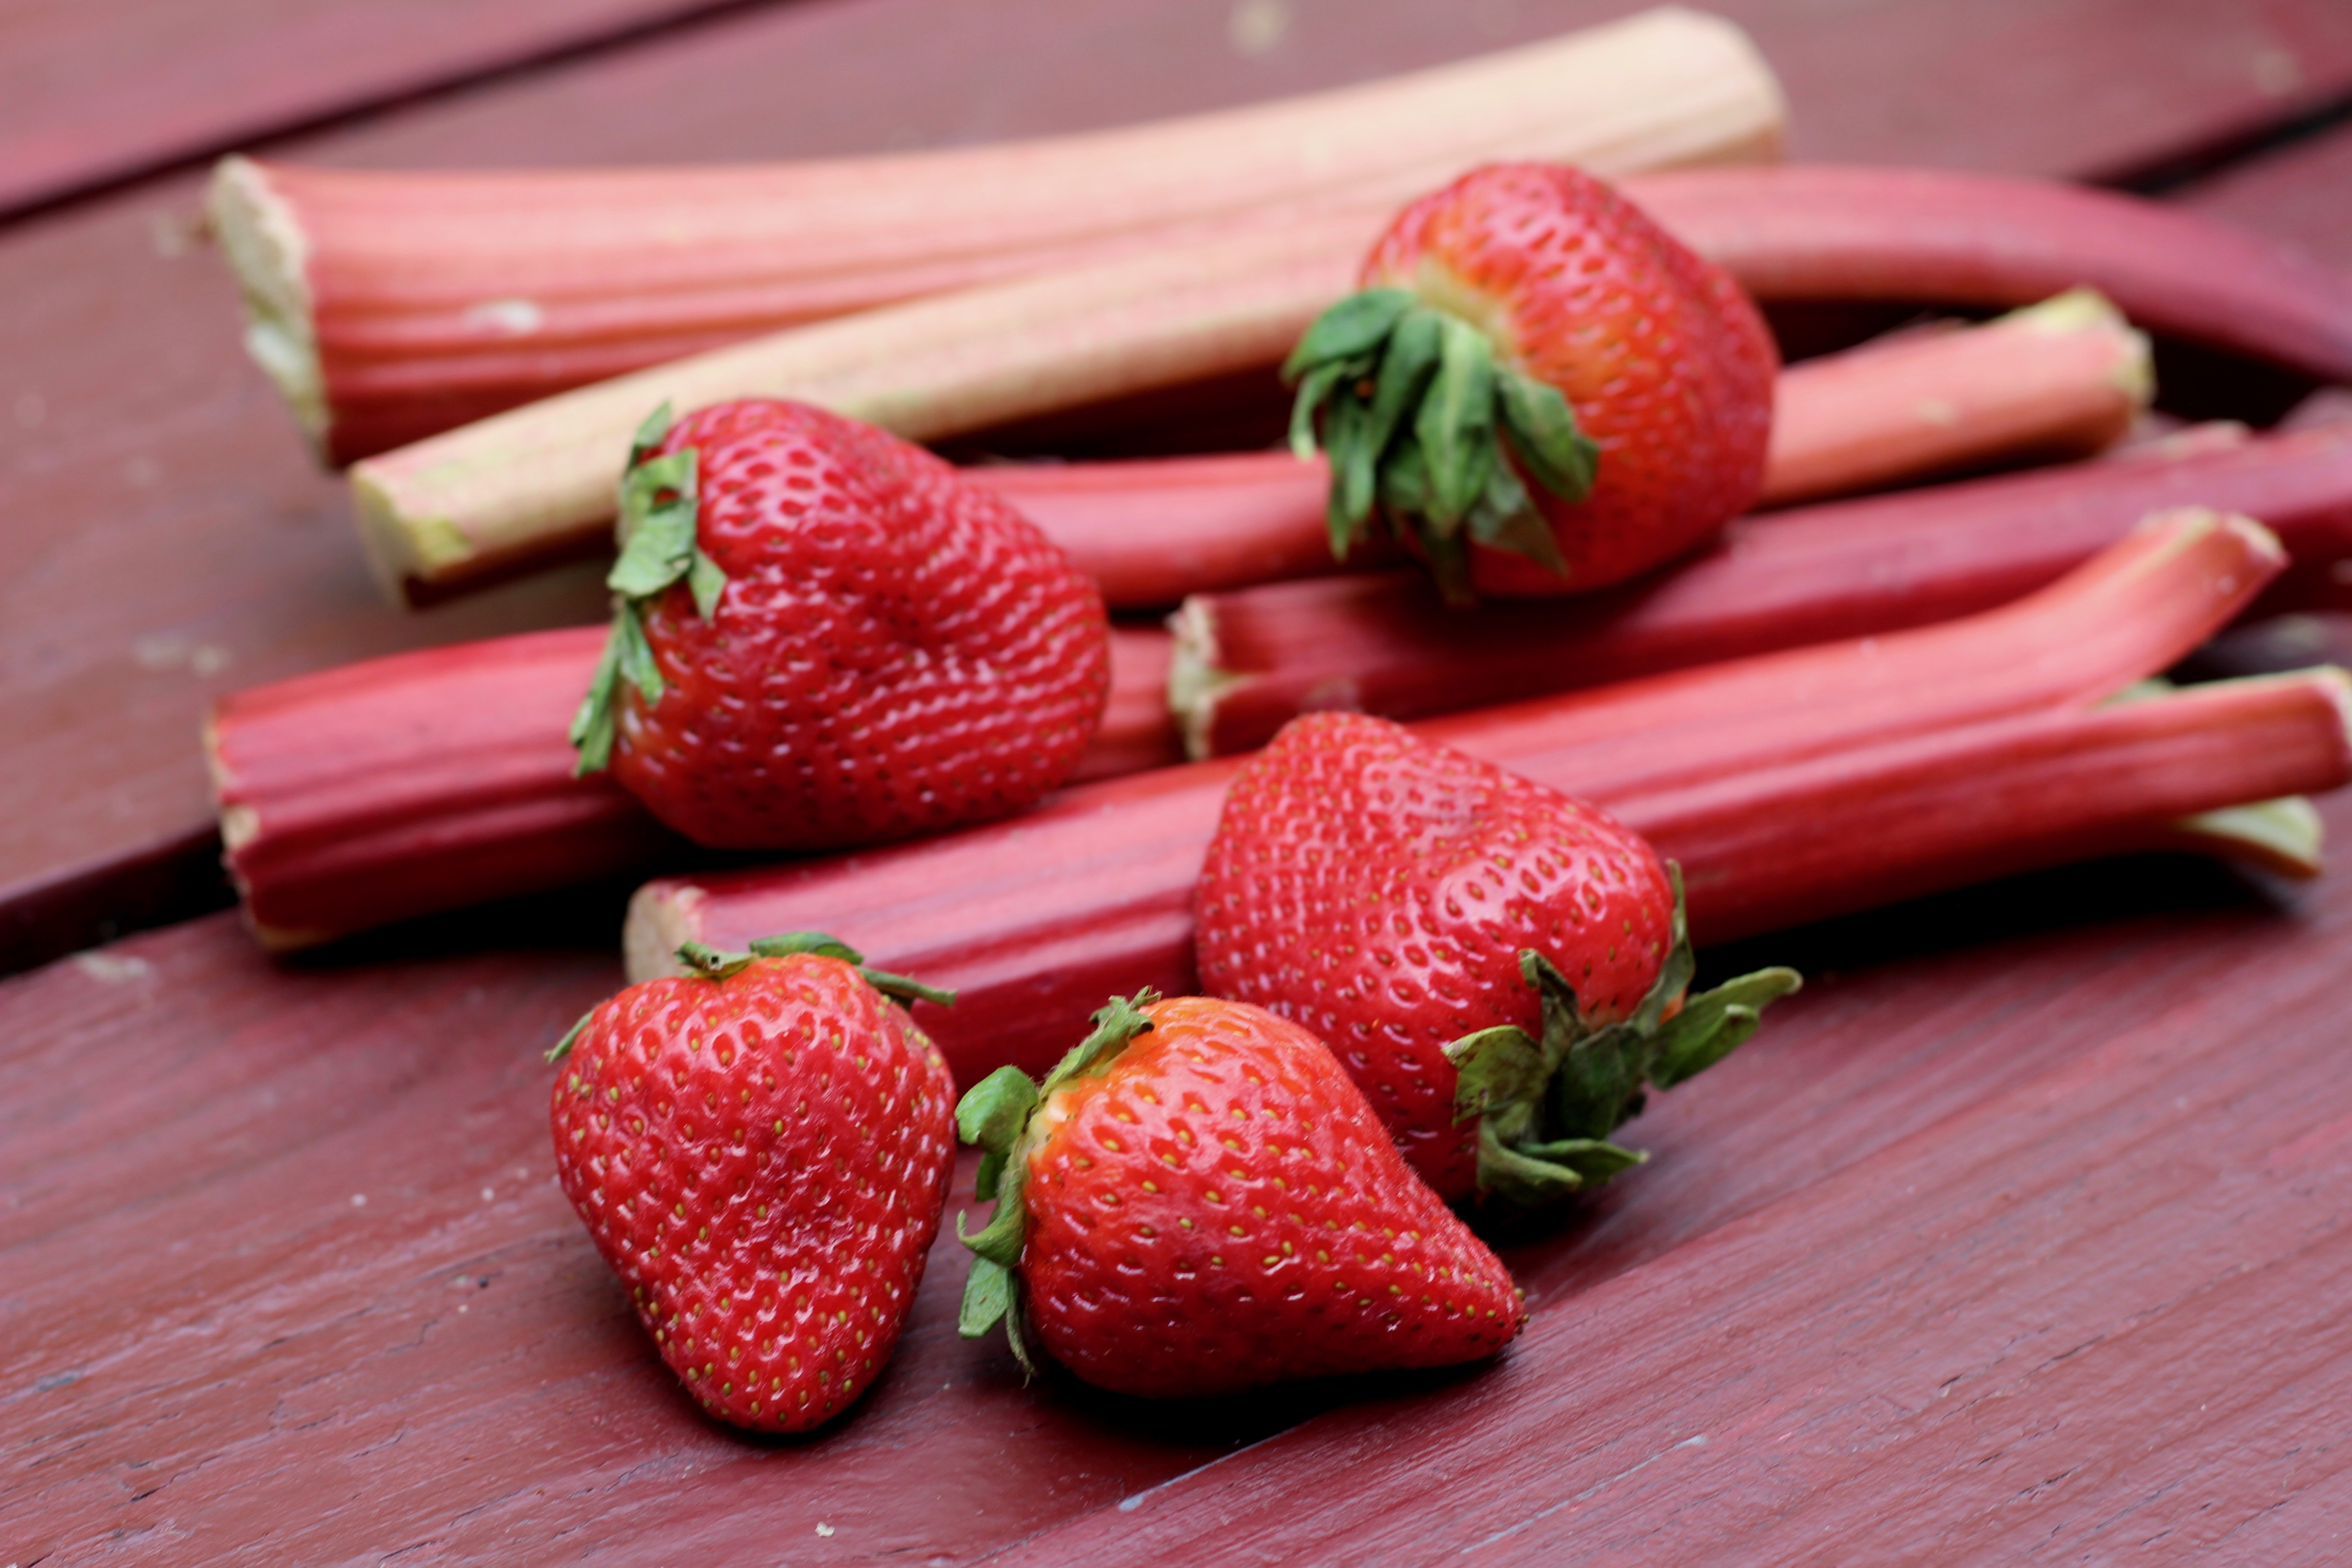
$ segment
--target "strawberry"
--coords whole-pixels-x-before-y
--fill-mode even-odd
[[[1099,720],[1108,689],[1108,631],[1100,595],[1059,551],[1004,501],[920,449],[873,427],[805,405],[751,399],[701,409],[671,426],[666,405],[641,429],[621,489],[625,547],[608,581],[620,601],[612,637],[572,731],[583,773],[605,766],[662,821],[703,845],[738,848],[816,848],[882,841],[1013,813],[1061,782],[1076,765]]]
[[[1691,548],[1753,503],[1763,479],[1778,353],[1758,311],[1724,268],[1694,254],[1606,184],[1570,167],[1528,163],[1484,166],[1403,210],[1373,249],[1361,272],[1362,287],[1315,321],[1285,368],[1299,384],[1292,442],[1311,456],[1318,414],[1333,475],[1329,512],[1335,553],[1344,556],[1377,507],[1457,603],[1473,592],[1545,595],[1613,584]]]
[[[1329,1042],[1413,1167],[1449,1202],[1495,1194],[1526,1206],[1544,1204],[1607,1179],[1646,1157],[1608,1140],[1643,1105],[1644,1083],[1669,1088],[1721,1058],[1754,1032],[1761,1007],[1800,984],[1791,970],[1764,969],[1685,1002],[1695,964],[1684,924],[1679,876],[1644,840],[1596,808],[1367,715],[1322,712],[1295,720],[1234,779],[1197,888],[1195,940],[1203,988],[1292,1017]]]
[[[989,1226],[965,1241],[977,1254],[964,1296],[961,1331],[976,1338],[1001,1319],[1025,1366],[1024,1315],[1044,1350],[1085,1380],[1115,1392],[1160,1398],[1225,1394],[1291,1378],[1455,1363],[1495,1353],[1520,1331],[1525,1308],[1504,1267],[1403,1163],[1362,1096],[1319,1041],[1297,1026],[1248,1005],[1196,997],[1160,1000],[1148,991],[1099,1010],[1095,1029],[1039,1086],[1010,1066],[973,1087],[957,1109],[959,1132],[985,1148],[979,1194],[998,1204]]]
[[[709,1413],[734,1425],[769,1431],[803,1431],[846,1409],[887,1361],[909,1313],[939,1224],[953,1159],[951,1076],[940,1054],[897,1001],[950,998],[898,976],[861,969],[857,952],[818,934],[755,942],[752,953],[727,954],[689,943],[679,954],[697,973],[634,985],[590,1012],[551,1054],[566,1063],[551,1104],[559,1181],[671,1369]]]

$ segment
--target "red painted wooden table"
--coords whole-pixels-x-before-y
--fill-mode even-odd
[[[552,1184],[540,1048],[618,978],[616,889],[464,917],[284,963],[262,957],[222,903],[194,731],[213,693],[382,649],[592,617],[602,595],[585,570],[410,617],[378,605],[352,546],[341,500],[238,350],[232,288],[190,228],[205,157],[236,144],[320,162],[385,164],[643,162],[906,147],[1105,123],[1366,77],[1561,30],[1632,8],[1584,0],[1415,6],[1400,0],[815,0],[757,6],[643,0],[393,8],[344,0],[96,1],[0,17],[0,502],[13,565],[0,589],[0,719],[15,743],[1,794],[0,1210],[0,1563],[408,1562],[1339,1561],[2334,1563],[2352,1560],[2352,1451],[2338,1436],[2352,1385],[2352,1079],[2336,988],[2352,955],[2352,883],[2287,891],[2188,862],[2084,868],[1796,933],[1721,958],[1798,962],[1813,981],[1739,1057],[1634,1125],[1654,1163],[1563,1224],[1508,1244],[1536,1318],[1499,1363],[1444,1377],[1313,1387],[1207,1409],[1139,1406],[1051,1377],[1024,1389],[1003,1352],[954,1338],[950,1240],[897,1362],[856,1413],[814,1440],[749,1441],[703,1421],[670,1384]],[[1798,156],[2065,174],[2136,182],[2352,264],[2352,11],[2333,0],[1738,0],[1793,100]],[[2182,360],[2168,397],[2284,405],[2290,393]]]

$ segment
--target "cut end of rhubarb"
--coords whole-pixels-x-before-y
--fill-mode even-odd
[[[293,209],[271,188],[264,167],[247,159],[232,155],[216,164],[207,198],[208,224],[241,289],[248,321],[244,342],[249,354],[278,387],[313,447],[324,462],[330,414],[308,280],[308,241]]]
[[[708,894],[696,885],[657,879],[640,888],[631,900],[625,924],[623,942],[625,973],[631,984],[688,973],[677,959],[677,950],[687,942],[704,941],[701,910]]]
[[[475,564],[479,552],[450,518],[412,513],[404,508],[391,483],[368,461],[352,467],[349,474],[357,529],[365,560],[381,590],[394,605],[411,609],[423,602],[420,586],[461,574]]]
[[[1244,679],[1222,669],[1213,608],[1206,598],[1190,595],[1167,622],[1173,637],[1167,684],[1167,707],[1181,733],[1187,759],[1197,762],[1215,756],[1213,730],[1219,699]]]
[[[2277,875],[2299,880],[2315,878],[2324,870],[2324,824],[2315,806],[2304,796],[2294,796],[2213,810],[2183,819],[2173,825],[2183,848],[2212,854]]]

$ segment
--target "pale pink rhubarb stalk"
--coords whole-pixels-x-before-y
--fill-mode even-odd
[[[228,161],[215,178],[211,216],[248,299],[254,349],[327,452],[345,461],[567,388],[794,324],[1035,272],[1099,263],[1248,225],[1287,224],[1310,212],[1356,214],[1349,264],[1392,209],[1475,164],[1506,158],[1573,161],[1603,172],[1776,155],[1785,110],[1769,68],[1736,26],[1688,10],[1661,9],[1542,43],[1373,83],[1167,121],[1027,142],[814,162],[632,170],[381,173]]]
[[[2183,447],[2169,454],[2002,477],[1752,518],[1734,524],[1720,543],[1667,574],[1561,604],[1486,605],[1465,615],[1442,606],[1415,571],[1330,576],[1192,597],[1181,611],[1170,700],[1196,758],[1249,750],[1301,710],[1344,707],[1402,719],[1485,706],[1843,637],[1892,632],[1986,610],[2055,580],[2158,509],[2197,502],[2260,517],[2277,532],[2298,563],[2268,602],[2281,607],[2331,604],[2346,595],[2337,564],[2352,557],[2352,422],[2278,437]]]
[[[1288,219],[1120,260],[966,290],[784,333],[581,389],[367,461],[352,470],[363,533],[384,581],[406,594],[445,592],[455,580],[521,566],[576,548],[609,514],[610,479],[644,410],[667,397],[684,406],[751,394],[809,397],[923,440],[1274,363],[1318,311],[1349,286],[1366,235],[1353,220]],[[2002,227],[2001,181],[1825,169],[1816,178],[1758,183],[1753,197],[1733,201],[1745,174],[1663,176],[1629,187],[1704,252],[1720,255],[1760,299],[1806,298],[1843,286],[1865,295],[2024,305],[2077,283],[2098,289],[2138,323],[2352,379],[2352,280],[2252,236],[2133,199],[2028,182],[2018,184],[2018,217]],[[1951,221],[1907,228],[1888,219],[1881,200],[1897,212],[1950,202]]]

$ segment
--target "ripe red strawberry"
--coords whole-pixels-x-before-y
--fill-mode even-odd
[[[893,998],[950,999],[900,977],[860,969],[857,953],[822,936],[805,934],[755,942],[753,954],[726,955],[692,943],[679,952],[697,974],[638,984],[591,1011],[551,1057],[564,1061],[551,1108],[560,1183],[673,1371],[710,1414],[739,1426],[771,1431],[804,1431],[846,1408],[886,1364],[910,1310],[942,1210],[953,1157],[951,1078],[940,1054]]]
[[[756,399],[702,408],[670,426],[666,407],[640,433],[622,489],[626,545],[608,581],[621,600],[608,649],[572,727],[583,773],[605,766],[661,820],[703,845],[738,848],[811,848],[877,842],[1013,813],[1061,782],[1076,765],[1099,721],[1109,683],[1108,620],[1097,591],[1056,548],[997,495],[963,482],[947,464],[883,431],[804,405]]]
[[[1317,409],[1333,468],[1331,519],[1335,552],[1343,555],[1377,505],[1392,527],[1428,562],[1448,596],[1561,594],[1615,583],[1691,548],[1753,503],[1763,480],[1778,354],[1758,311],[1724,268],[1694,254],[1606,184],[1570,166],[1528,163],[1484,166],[1403,210],[1374,248],[1361,273],[1362,288],[1316,321],[1285,369],[1301,381],[1292,439],[1311,454]]]
[[[1087,1381],[1117,1392],[1156,1398],[1221,1394],[1291,1378],[1455,1363],[1495,1353],[1520,1331],[1525,1309],[1504,1267],[1404,1164],[1360,1094],[1321,1043],[1301,1028],[1254,1006],[1204,998],[1158,999],[1147,992],[1098,1011],[1096,1030],[1037,1087],[1015,1068],[1002,1068],[971,1090],[957,1110],[961,1136],[986,1148],[979,1195],[998,1201],[992,1224],[967,1242],[978,1255],[966,1288],[961,1331],[976,1338],[1002,1318],[1024,1364],[1024,1311],[1044,1350]]]
[[[1553,1201],[1644,1158],[1607,1141],[1642,1106],[1644,1082],[1668,1088],[1719,1059],[1753,1033],[1761,1006],[1798,986],[1793,971],[1762,970],[1684,1003],[1694,963],[1683,922],[1678,876],[1644,840],[1596,808],[1369,716],[1329,712],[1296,719],[1234,778],[1196,893],[1196,948],[1203,988],[1291,1017],[1321,1036],[1360,1086],[1414,1168],[1449,1202],[1496,1192],[1523,1205]]]

